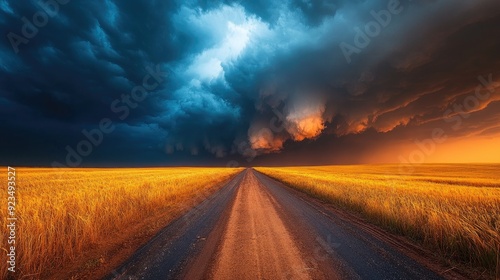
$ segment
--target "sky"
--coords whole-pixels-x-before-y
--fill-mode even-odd
[[[500,156],[500,1],[439,0],[413,1],[328,0],[178,1],[170,0],[118,1],[49,0],[35,1],[0,0],[0,160],[0,165],[70,167],[91,166],[222,165],[228,166],[385,163],[499,162]]]

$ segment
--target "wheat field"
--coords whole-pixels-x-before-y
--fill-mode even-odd
[[[16,264],[17,276],[27,279],[38,279],[46,277],[55,267],[59,270],[69,263],[89,261],[84,258],[86,252],[97,246],[111,246],[118,233],[128,230],[131,237],[141,234],[141,228],[135,231],[130,230],[146,219],[168,215],[173,216],[180,214],[222,186],[224,182],[242,170],[240,169],[218,168],[162,168],[140,169],[59,169],[17,168],[17,189],[16,193],[18,226],[16,242],[17,258]],[[3,264],[0,268],[0,279],[5,279],[8,267]],[[6,228],[6,208],[0,212],[2,223],[2,228]],[[3,233],[0,239],[2,251],[6,251],[7,241]],[[1,201],[7,201],[6,191],[1,193]],[[7,185],[6,178],[2,178],[2,185]],[[165,225],[156,225],[157,229]],[[98,261],[106,262],[105,258]]]
[[[439,164],[414,166],[410,170],[397,165],[329,166],[321,167],[255,168],[259,171],[301,191],[341,207],[358,213],[370,221],[395,233],[403,235],[437,253],[444,258],[466,266],[488,271],[493,275],[497,266],[500,242],[500,165],[440,165]]]

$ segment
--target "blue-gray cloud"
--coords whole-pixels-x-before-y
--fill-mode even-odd
[[[82,160],[82,164],[175,164],[181,162],[207,162],[215,158],[247,157],[310,145],[308,138],[328,146],[322,138],[352,136],[361,139],[374,139],[371,134],[395,133],[395,137],[408,137],[406,133],[442,117],[444,104],[473,91],[477,84],[477,76],[490,74],[499,81],[500,50],[498,1],[362,1],[323,0],[255,1],[104,1],[62,0],[26,1],[3,0],[0,5],[0,20],[3,38],[0,42],[0,117],[2,163],[49,165],[55,161],[65,164],[68,146],[75,149],[83,138],[82,131],[96,129],[104,118],[113,121],[114,129],[90,155]],[[125,100],[148,76],[154,85],[140,102]],[[482,130],[493,129],[488,121],[471,129]],[[333,145],[349,145],[345,141],[333,140]],[[495,105],[496,96],[480,105],[490,104]],[[39,24],[45,14],[47,23]]]

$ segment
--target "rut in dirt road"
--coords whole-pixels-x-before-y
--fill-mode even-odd
[[[212,274],[212,279],[286,279],[292,277],[296,279],[314,279],[309,274],[308,266],[304,261],[306,257],[301,255],[299,246],[294,242],[294,238],[286,227],[278,214],[272,199],[258,182],[253,172],[247,172],[241,184],[232,209],[227,226]]]

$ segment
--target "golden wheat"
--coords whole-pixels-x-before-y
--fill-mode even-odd
[[[274,168],[256,168],[261,172],[277,179],[292,187],[324,200],[360,213],[371,221],[392,231],[404,235],[437,252],[443,257],[467,263],[469,265],[483,267],[494,273],[500,241],[500,165],[434,165],[417,166],[410,169],[395,165],[381,165],[306,167]]]
[[[17,259],[16,269],[19,276],[32,275],[28,278],[39,278],[54,268],[61,269],[66,264],[79,259],[88,250],[102,243],[102,239],[112,238],[114,234],[129,228],[147,218],[172,213],[182,213],[187,206],[199,201],[205,196],[213,192],[232,176],[242,170],[225,168],[168,168],[146,169],[47,169],[17,168],[17,217],[19,221],[16,241]],[[5,279],[8,267],[3,264],[0,268],[0,279]],[[8,245],[6,238],[3,234],[0,238],[0,246],[4,251]],[[6,228],[6,212],[4,208],[1,212],[2,228]],[[1,196],[1,201],[6,201],[6,189]],[[2,178],[2,185],[7,186],[6,178]],[[141,234],[132,231],[131,235]]]

